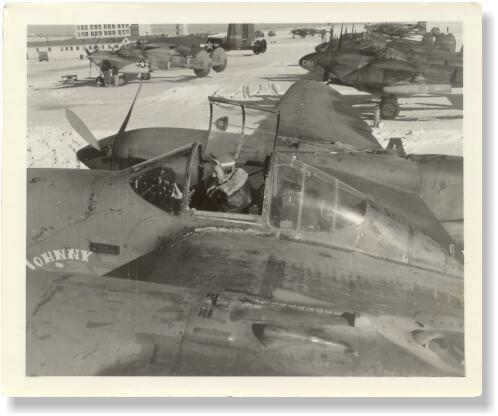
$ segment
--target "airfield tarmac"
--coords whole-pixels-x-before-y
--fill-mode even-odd
[[[242,101],[252,101],[261,105],[274,105],[293,83],[301,79],[311,79],[309,74],[298,65],[299,58],[312,51],[320,41],[319,36],[292,39],[288,33],[279,32],[277,37],[270,38],[266,54],[255,55],[250,51],[228,51],[228,65],[225,71],[218,74],[213,71],[205,78],[196,78],[192,70],[176,68],[170,71],[154,71],[151,80],[145,81],[128,126],[128,130],[146,127],[177,127],[207,129],[209,124],[208,95],[216,95]],[[65,109],[70,108],[79,115],[96,137],[100,139],[116,133],[124,119],[140,82],[133,81],[121,87],[97,88],[94,81],[97,71],[94,67],[90,68],[88,60],[53,61],[47,62],[28,61],[27,145],[28,167],[55,167],[64,168],[85,167],[76,160],[75,152],[87,144],[71,127],[65,116]],[[397,120],[385,120],[383,128],[374,128],[374,134],[385,148],[390,137],[403,137],[406,151],[410,153],[437,153],[462,156],[463,150],[463,101],[461,89],[454,89],[452,93],[444,96],[419,96],[400,99],[401,113]],[[344,99],[371,125],[373,110],[377,100],[370,95],[345,86],[330,86],[344,95]],[[79,82],[72,85],[61,84],[61,75],[77,74]]]

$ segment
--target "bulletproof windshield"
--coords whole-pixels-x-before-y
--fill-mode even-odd
[[[273,149],[279,121],[279,112],[271,109],[262,108],[216,97],[210,97],[210,125],[208,138],[205,146],[206,154],[213,154],[217,156],[223,154],[232,156],[239,165],[262,165]]]
[[[277,152],[273,163],[271,175],[271,187],[265,204],[267,208],[266,214],[271,225],[280,229],[304,232],[330,232],[361,224],[366,213],[367,203],[361,195],[338,180],[314,168]]]

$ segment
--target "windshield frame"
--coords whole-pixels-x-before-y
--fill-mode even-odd
[[[276,122],[275,131],[273,139],[273,149],[275,149],[279,134],[280,118],[280,111],[274,108],[266,108],[256,105],[246,104],[236,100],[227,99],[223,97],[213,96],[208,96],[210,111],[209,126],[205,141],[202,148],[206,151],[208,148],[210,136],[212,136],[214,120],[214,104],[220,104],[229,105],[235,107],[240,107],[242,118],[242,126],[240,136],[241,142],[243,143],[246,127],[246,108],[268,113],[276,115]]]
[[[269,171],[266,183],[263,201],[262,216],[269,227],[274,230],[296,236],[323,232],[302,230],[301,227],[304,197],[304,191],[306,179],[304,174],[300,185],[301,189],[300,202],[298,214],[298,222],[295,228],[290,229],[276,227],[271,221],[271,212],[272,196],[275,185],[275,175],[277,167],[277,157],[283,157],[289,164],[294,162],[305,168],[305,171],[313,171],[326,179],[329,184],[333,185],[336,190],[336,198],[338,198],[340,191],[346,192],[359,199],[363,200],[366,204],[365,209],[365,213],[362,215],[364,220],[369,207],[372,203],[370,199],[363,193],[350,186],[336,177],[327,173],[320,169],[301,160],[295,153],[275,150],[272,154],[269,166]],[[352,224],[345,227],[335,229],[330,232],[336,232],[356,226]]]

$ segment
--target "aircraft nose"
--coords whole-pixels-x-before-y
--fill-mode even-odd
[[[313,71],[316,65],[316,54],[309,54],[300,59],[299,64],[302,68],[307,70],[309,71]]]

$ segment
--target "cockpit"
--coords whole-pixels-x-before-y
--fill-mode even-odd
[[[248,170],[251,198],[251,204],[238,215],[259,216],[270,226],[285,232],[325,233],[360,225],[365,217],[367,202],[358,192],[336,179],[308,165],[285,153],[273,152],[271,159],[266,156],[261,164],[236,164]],[[208,203],[209,199],[208,192],[213,169],[209,159],[202,152],[202,147],[198,142],[162,156],[140,164],[130,168],[130,184],[134,192],[151,204],[172,215],[178,215],[188,212],[198,214],[207,211],[220,211],[220,217],[224,213]],[[230,212],[225,212],[228,221],[231,217]]]
[[[212,119],[208,142],[190,144],[169,153],[136,165],[118,173],[126,175],[133,191],[144,200],[172,216],[191,216],[208,221],[222,222],[229,227],[254,227],[291,238],[355,251],[359,251],[405,263],[429,264],[439,269],[447,269],[452,264],[440,246],[425,235],[415,230],[411,225],[396,218],[370,200],[365,195],[338,179],[301,160],[299,152],[275,149],[275,143],[278,119],[273,117],[275,113],[264,114],[255,128],[251,128],[246,107],[237,117],[224,101],[221,105],[223,112]],[[246,180],[244,194],[249,202],[238,209],[232,209],[226,200],[214,201],[210,192],[214,188],[224,188],[229,181],[215,183],[215,172],[222,164],[220,155],[229,155],[233,163],[233,175],[238,170],[243,171],[240,177]]]
[[[130,184],[136,194],[162,210],[174,215],[189,211],[194,212],[216,211],[227,214],[234,213],[261,217],[272,227],[290,232],[331,232],[362,223],[368,204],[358,192],[319,170],[300,161],[293,155],[274,151],[279,121],[279,111],[231,102],[225,99],[211,98],[211,125],[206,143],[188,145],[159,157],[129,168]],[[238,211],[231,211],[213,203],[209,193],[215,177],[216,161],[219,155],[227,155],[235,162],[234,171],[243,171],[248,184],[245,192],[251,202]]]
[[[184,196],[184,191],[188,181],[197,182],[197,169],[190,169],[194,163],[194,157],[198,152],[199,144],[195,143],[194,145],[187,145],[161,156],[141,163],[120,172],[120,174],[128,175],[131,188],[138,195],[149,203],[166,212],[173,215],[180,215],[185,204],[184,199],[188,198],[189,192]]]

